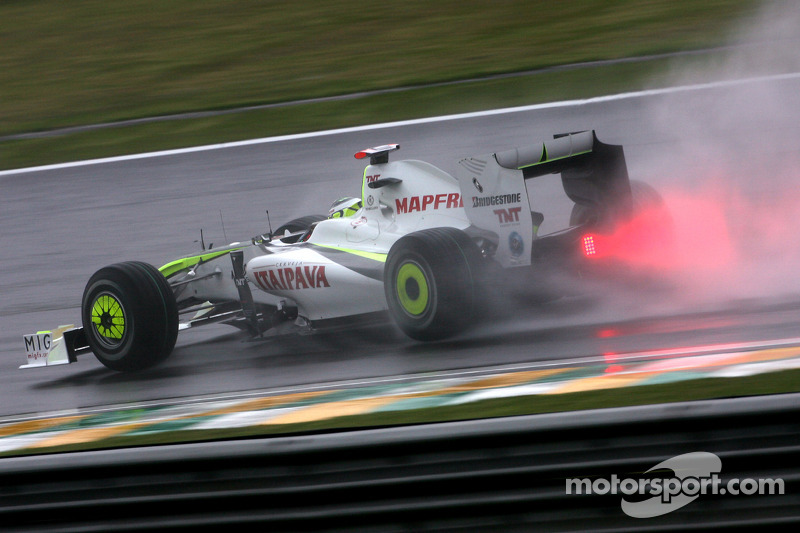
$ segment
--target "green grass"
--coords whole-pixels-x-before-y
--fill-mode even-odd
[[[54,0],[0,2],[0,40],[3,44],[0,113],[0,136],[70,126],[203,110],[222,109],[461,79],[587,61],[693,49],[721,44],[734,21],[753,13],[759,3],[754,0],[679,0],[621,1],[579,0],[555,4],[538,0],[403,2],[372,9],[362,2],[314,0],[294,2],[176,0],[166,3],[153,0],[63,2]],[[648,68],[642,66],[617,78],[616,72],[553,73],[527,81],[519,79],[476,87],[460,86],[369,98],[361,103],[326,103],[182,122],[105,130],[41,140],[0,142],[0,167],[7,168],[341,126],[597,94],[621,87],[624,80],[642,79]]]
[[[379,94],[344,100],[301,104],[198,118],[165,121],[95,130],[43,138],[6,141],[0,144],[0,169],[15,168],[187,147],[385,122],[571,99],[576,99],[624,92],[652,87],[663,69],[706,59],[663,59],[540,73],[511,78],[414,89],[398,93]]]
[[[103,157],[110,154],[119,155],[208,144],[406,119],[495,108],[500,105],[510,106],[572,98],[578,98],[623,91],[639,86],[642,72],[649,72],[652,66],[625,64],[608,67],[565,71],[508,79],[412,90],[401,94],[395,93],[368,96],[357,99],[303,104],[201,118],[143,124],[119,128],[94,130],[62,136],[3,142],[1,168],[17,168],[32,164],[46,164]]]
[[[31,450],[20,450],[0,453],[0,457],[104,449],[271,436],[290,435],[419,424],[595,409],[713,399],[800,392],[800,370],[788,370],[738,378],[706,378],[666,384],[551,395],[537,395],[485,400],[467,404],[339,417],[314,422],[229,429],[201,430],[187,430],[136,436],[120,436],[89,443]]]

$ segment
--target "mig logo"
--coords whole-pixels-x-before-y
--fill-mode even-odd
[[[25,347],[27,359],[29,364],[36,364],[41,360],[45,360],[52,347],[52,337],[50,332],[44,332],[31,335],[25,335],[24,337]]]
[[[496,209],[492,211],[498,218],[500,225],[519,224],[519,215],[522,209],[521,207],[511,207],[513,208],[501,209]]]

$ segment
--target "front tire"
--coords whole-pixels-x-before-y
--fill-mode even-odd
[[[100,362],[113,370],[126,372],[140,370],[156,365],[168,357],[175,345],[178,329],[178,309],[172,290],[164,276],[154,266],[140,262],[123,262],[104,267],[95,273],[87,283],[82,300],[82,320],[88,344]]]
[[[389,311],[397,325],[409,336],[418,340],[437,340],[449,337],[465,329],[476,319],[482,300],[479,296],[483,275],[483,259],[477,246],[463,231],[453,228],[434,228],[416,232],[400,238],[389,251],[385,268],[384,287]]]

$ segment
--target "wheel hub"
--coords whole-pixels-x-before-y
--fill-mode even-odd
[[[406,282],[406,293],[410,299],[415,301],[419,299],[420,293],[420,289],[419,284],[415,278],[409,278]]]
[[[111,328],[113,324],[111,315],[107,312],[105,312],[101,315],[100,320],[100,324],[103,328],[107,329]]]
[[[425,273],[418,263],[410,261],[401,266],[397,272],[396,283],[396,289],[399,302],[403,311],[409,315],[416,317],[424,314],[429,304],[429,288]]]
[[[104,342],[113,345],[121,343],[125,332],[126,323],[124,310],[119,300],[114,296],[108,293],[102,293],[96,298],[92,307],[91,315],[91,319],[97,333]]]

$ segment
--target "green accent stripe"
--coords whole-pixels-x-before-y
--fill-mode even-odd
[[[328,245],[316,243],[308,243],[315,246],[332,249],[348,253],[369,259],[380,262],[385,263],[388,255],[387,253],[370,252],[359,250],[346,248],[333,245]]]
[[[361,197],[362,203],[366,203],[366,198],[365,200],[366,192],[366,174],[368,167],[365,167],[363,174],[362,182],[362,186]]]
[[[584,151],[560,157],[549,159],[542,160],[536,163],[531,164],[518,167],[518,170],[535,166],[556,161],[573,157],[593,152],[591,150]],[[542,155],[546,157],[546,153]]]
[[[229,253],[232,251],[244,248],[244,246],[224,250],[212,252],[195,256],[179,259],[166,264],[159,268],[159,271],[167,278],[183,270],[191,268],[201,262],[208,261],[215,258]]]

